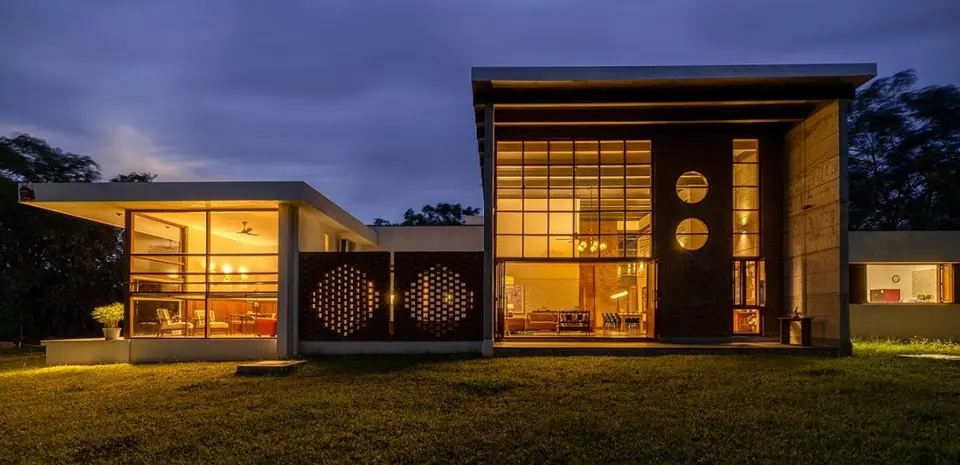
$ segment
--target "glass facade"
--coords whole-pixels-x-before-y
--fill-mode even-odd
[[[733,141],[733,239],[734,257],[760,257],[760,187],[758,141],[754,139],[738,139]]]
[[[652,309],[652,263],[645,260],[652,256],[652,166],[650,141],[622,140],[552,140],[548,141],[499,141],[496,152],[496,254],[502,299],[498,307],[504,334],[598,334],[602,331],[614,334],[639,335],[646,333],[648,309]]]
[[[735,259],[733,265],[733,329],[735,334],[760,334],[762,326],[760,308],[765,305],[765,268],[764,261],[760,259],[760,206],[759,141],[755,139],[734,139],[733,144],[733,255]],[[739,259],[747,257],[755,260]]]
[[[134,212],[130,213],[130,316],[132,337],[271,337],[276,335],[278,276],[278,211],[180,211]]]
[[[521,141],[497,143],[496,178],[496,257],[503,258],[646,257],[652,255],[652,180],[651,145],[649,141],[578,141]]]

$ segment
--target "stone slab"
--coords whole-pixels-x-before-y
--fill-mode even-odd
[[[897,357],[906,358],[911,358],[932,359],[941,360],[960,361],[960,355],[934,354],[902,354]]]
[[[293,373],[300,364],[306,363],[306,360],[265,360],[255,362],[240,364],[237,368],[236,375],[241,376],[259,376],[282,375],[288,375]]]

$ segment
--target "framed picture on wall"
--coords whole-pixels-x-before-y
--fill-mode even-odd
[[[507,311],[516,314],[525,314],[524,301],[524,287],[521,285],[512,285],[510,286],[505,286],[506,299],[507,307]]]

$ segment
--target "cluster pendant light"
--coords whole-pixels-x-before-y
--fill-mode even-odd
[[[582,241],[577,245],[577,249],[579,252],[583,252],[589,248],[590,253],[595,253],[599,250],[606,250],[607,246],[604,242],[594,241],[589,243],[586,241]]]

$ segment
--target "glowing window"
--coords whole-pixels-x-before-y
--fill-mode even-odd
[[[695,218],[686,218],[678,226],[676,232],[676,236],[678,244],[685,249],[690,250],[697,250],[701,248],[707,243],[709,235],[709,230],[707,226],[702,220]]]
[[[697,171],[687,171],[681,175],[676,184],[676,190],[678,197],[686,203],[695,204],[703,200],[706,196],[709,190],[707,178]]]

